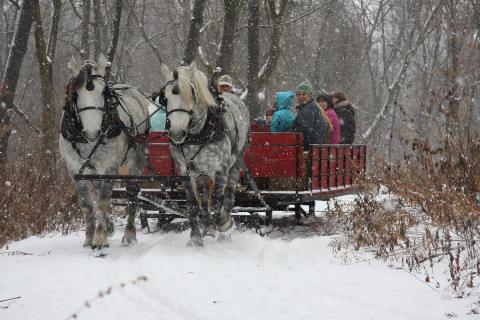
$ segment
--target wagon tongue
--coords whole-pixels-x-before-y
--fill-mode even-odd
[[[188,218],[188,215],[185,213],[179,208],[173,207],[174,206],[169,206],[168,200],[163,199],[159,199],[150,195],[148,197],[140,191],[138,195],[137,196],[138,199],[149,203],[159,208],[164,210],[166,214],[169,214],[178,215],[179,217]]]

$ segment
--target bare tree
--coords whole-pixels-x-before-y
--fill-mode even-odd
[[[258,104],[257,89],[257,85],[259,69],[259,4],[257,0],[248,0],[248,59],[247,94],[247,105],[249,108],[251,117],[256,117],[261,112]]]
[[[93,3],[93,8],[94,20],[93,24],[94,46],[94,59],[98,59],[99,56],[101,51],[101,29],[100,25],[102,20],[102,15],[101,11],[100,2],[99,0],[94,0]]]
[[[52,65],[54,60],[58,30],[58,26],[61,17],[60,13],[62,4],[61,0],[54,0],[54,9],[52,15],[48,39],[46,42],[45,39],[40,4],[38,0],[33,1],[33,14],[35,22],[35,39],[37,60],[39,65],[40,79],[43,106],[42,113],[42,153],[45,158],[45,166],[53,172],[52,160],[55,153],[56,140],[55,111],[54,94],[52,70]]]
[[[23,59],[27,50],[27,46],[32,23],[33,7],[31,1],[23,1],[21,5],[20,10],[16,24],[15,31],[12,44],[9,51],[7,62],[0,87],[0,170],[0,174],[4,174],[3,170],[7,159],[7,154],[8,140],[11,134],[10,117],[10,111],[12,108],[18,80]]]
[[[235,32],[237,16],[237,0],[224,0],[224,19],[223,29],[222,40],[220,48],[220,53],[218,57],[216,65],[222,69],[222,73],[230,73],[232,68],[234,47],[235,43]]]
[[[107,65],[105,77],[105,81],[108,81],[109,77],[110,77],[111,65],[113,62],[118,42],[119,33],[121,17],[122,13],[122,0],[116,0],[115,7],[115,14],[113,22],[112,38],[109,49],[107,55],[107,60],[109,63],[109,65]]]
[[[90,24],[90,22],[91,0],[83,0],[82,2],[83,8],[83,12],[81,25],[82,29],[81,40],[81,47],[80,58],[83,60],[88,60],[90,57],[89,36]]]
[[[270,34],[268,54],[264,65],[261,69],[261,71],[258,78],[257,85],[258,88],[263,87],[270,78],[277,65],[280,56],[281,50],[280,42],[282,34],[283,28],[282,22],[287,8],[288,0],[281,0],[279,4],[279,9],[277,12],[277,6],[274,0],[267,0],[268,12],[271,18],[272,30]]]
[[[184,52],[182,64],[189,64],[194,60],[199,41],[200,29],[202,25],[203,21],[203,12],[205,8],[206,4],[206,0],[195,0],[194,3],[191,21],[190,22],[190,27],[186,47]]]

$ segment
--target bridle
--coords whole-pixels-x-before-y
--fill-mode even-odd
[[[176,95],[180,95],[178,84],[178,71],[174,69],[173,74],[174,79],[169,81],[161,88],[159,96],[159,101],[161,105],[167,108],[168,100],[165,95],[166,87],[173,84],[174,85],[172,89],[172,94]],[[187,110],[180,108],[176,108],[166,112],[166,120],[165,129],[168,130],[170,129],[170,122],[169,115],[176,112],[182,112],[186,113],[191,117],[187,126],[187,136],[188,134],[188,130],[193,128],[194,124],[194,114],[193,110]],[[195,90],[192,85],[192,92],[194,93]],[[194,98],[196,96],[193,94]]]
[[[86,79],[86,88],[88,91],[92,91],[96,88],[93,82],[94,79],[101,79],[105,84],[105,78],[101,75],[92,75],[92,66],[88,61],[85,65]],[[75,103],[73,105],[75,112],[78,116],[77,122],[78,121],[83,132],[83,124],[81,119],[79,115],[81,112],[89,110],[98,110],[104,113],[108,110],[108,104],[106,100],[102,107],[93,106],[89,106],[81,108],[79,108],[76,99],[74,99]],[[101,93],[105,96],[105,91],[108,89],[106,89]],[[104,87],[107,88],[108,86]]]

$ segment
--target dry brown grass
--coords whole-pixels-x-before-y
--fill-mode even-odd
[[[480,171],[480,141],[471,144],[454,146],[447,143],[435,163],[432,151],[424,146],[420,150],[416,144],[420,160],[420,166],[411,166],[405,169],[393,168],[372,174],[363,182],[363,189],[356,202],[352,213],[344,213],[341,208],[337,208],[339,218],[342,222],[347,246],[356,249],[367,248],[373,251],[377,257],[394,259],[410,271],[424,273],[426,282],[432,281],[426,269],[441,262],[448,266],[448,280],[452,291],[456,296],[461,297],[469,294],[472,288],[480,285],[480,209],[475,200],[475,177]]]
[[[51,176],[42,169],[40,158],[37,154],[25,151],[19,153],[14,161],[10,161],[7,165],[6,176],[0,178],[0,186],[3,191],[0,195],[0,247],[6,245],[8,242],[24,238],[31,235],[40,235],[52,231],[60,231],[65,233],[78,228],[81,217],[75,203],[76,202],[74,188],[67,175],[63,163],[58,164],[54,170],[55,176]]]

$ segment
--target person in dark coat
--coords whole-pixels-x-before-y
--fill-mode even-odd
[[[313,89],[311,84],[307,80],[298,85],[296,92],[297,99],[299,103],[296,108],[298,112],[294,122],[294,130],[303,134],[304,140],[304,150],[308,150],[310,144],[325,144],[329,142],[329,134],[328,125],[325,118],[321,114],[318,106],[313,98]]]
[[[331,94],[334,105],[334,109],[336,113],[340,123],[340,144],[353,144],[355,140],[356,129],[355,114],[355,108],[350,101],[347,100],[345,94],[341,91],[336,91]]]

